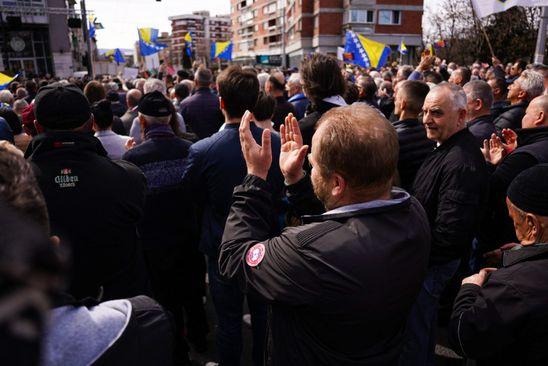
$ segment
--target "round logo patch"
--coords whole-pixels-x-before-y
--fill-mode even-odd
[[[265,247],[263,244],[259,243],[249,249],[246,256],[246,263],[251,267],[256,267],[263,260],[265,253]]]

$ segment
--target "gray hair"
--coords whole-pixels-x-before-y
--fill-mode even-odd
[[[460,110],[466,110],[467,98],[463,88],[455,84],[450,83],[446,82],[442,82],[431,89],[430,93],[431,93],[440,89],[447,89],[450,93],[451,102],[455,109]]]
[[[544,76],[540,73],[536,71],[528,70],[524,70],[519,78],[519,82],[521,89],[527,93],[527,100],[530,101],[536,97],[542,95],[544,91]]]
[[[468,97],[473,100],[481,100],[483,104],[483,109],[490,109],[493,103],[494,98],[492,90],[488,83],[484,81],[480,80],[472,80],[464,85],[464,90],[467,96]]]
[[[213,78],[212,74],[210,70],[206,68],[200,67],[195,73],[194,79],[195,83],[202,85],[208,85],[212,83]]]
[[[3,90],[1,91],[0,92],[0,103],[5,103],[11,105],[13,104],[14,98],[12,94],[9,90]]]
[[[111,91],[117,92],[119,89],[119,87],[117,83],[113,82],[109,82],[104,85],[104,86],[106,93],[110,92]]]
[[[166,86],[164,82],[158,79],[148,79],[145,83],[143,89],[144,90],[144,94],[147,94],[154,91],[158,91],[165,95],[166,95],[167,91],[167,90]]]
[[[161,116],[163,117],[155,116],[151,116],[143,114],[139,112],[139,116],[144,118],[148,125],[149,124],[161,124],[168,125],[170,121],[172,116]]]
[[[17,99],[19,100],[15,100],[13,104],[13,109],[16,113],[20,113],[21,112],[28,106],[28,102],[24,99]]]
[[[292,73],[289,78],[288,77],[287,83],[291,83],[291,84],[295,83],[300,85],[301,81],[301,78],[300,73]]]

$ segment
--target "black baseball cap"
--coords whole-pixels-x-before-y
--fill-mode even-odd
[[[548,181],[548,164],[539,164],[521,172],[511,183],[507,191],[508,198],[515,206],[524,211],[542,216],[548,216],[548,192],[545,188],[545,182]]]
[[[171,102],[161,92],[157,91],[153,91],[144,95],[140,102],[138,106],[138,111],[145,115],[157,117],[161,117],[170,116],[172,113]]]
[[[80,88],[72,84],[66,85],[59,83],[54,83],[41,88],[36,97],[34,103],[34,111],[36,120],[44,127],[55,130],[71,130],[80,127],[90,120],[91,116],[90,104]]]

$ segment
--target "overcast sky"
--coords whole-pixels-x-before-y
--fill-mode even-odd
[[[134,43],[138,39],[137,28],[146,27],[158,28],[162,31],[171,31],[171,26],[168,17],[174,15],[186,14],[199,10],[209,10],[211,15],[230,14],[230,0],[164,0],[160,2],[153,0],[86,0],[86,5],[89,10],[93,10],[98,22],[102,23],[105,29],[97,31],[98,47],[102,49],[121,48],[133,48]],[[441,0],[425,0],[425,7],[431,6]]]

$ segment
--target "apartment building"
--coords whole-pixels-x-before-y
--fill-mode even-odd
[[[403,62],[408,62],[416,57],[418,50],[422,44],[422,28],[423,0],[344,0],[344,14],[343,29],[350,29],[362,34],[371,39],[390,45],[393,51],[393,57],[399,57],[397,50],[399,44],[403,40],[409,51],[408,55],[403,57]]]
[[[229,15],[222,15],[210,16],[209,11],[197,11],[190,14],[179,15],[168,17],[172,23],[171,46],[171,60],[174,65],[182,65],[182,61],[185,41],[183,37],[190,31],[193,39],[192,46],[196,60],[200,60],[205,63],[209,63],[210,49],[211,42],[229,41],[232,37],[231,20]]]
[[[298,66],[303,57],[314,52],[336,55],[338,46],[344,46],[344,35],[346,30],[350,29],[363,34],[372,39],[388,44],[396,51],[401,39],[405,42],[410,52],[406,59],[414,58],[417,47],[421,45],[423,4],[423,0],[231,0],[231,12],[233,28],[234,60],[246,63],[261,63],[276,66],[281,65],[285,53],[287,66]]]

